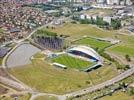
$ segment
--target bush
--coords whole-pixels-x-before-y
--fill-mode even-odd
[[[130,96],[134,95],[134,88],[130,88],[129,90],[129,94]]]
[[[88,84],[92,83],[89,81],[84,82],[87,84]]]
[[[131,59],[129,55],[125,55],[126,60],[129,62],[131,61]]]
[[[42,30],[37,30],[36,33],[37,35],[48,36],[52,36],[56,37],[57,35],[57,33],[51,32],[44,30],[40,29]]]
[[[71,23],[76,24],[78,23],[75,21],[71,21]]]
[[[121,20],[117,19],[111,19],[111,27],[114,29],[119,29],[121,26]]]
[[[115,63],[115,64],[117,68],[117,69],[121,69],[126,70],[128,68],[126,66],[122,65],[117,61],[113,58],[110,58],[112,57],[103,51],[106,49],[101,49],[99,52],[100,55],[112,62]]]

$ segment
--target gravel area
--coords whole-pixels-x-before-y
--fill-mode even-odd
[[[17,48],[16,49],[8,58],[6,63],[8,68],[17,67],[29,64],[31,63],[30,59],[32,55],[36,54],[37,52],[41,51],[41,50],[34,46],[30,44],[26,43],[21,45]]]

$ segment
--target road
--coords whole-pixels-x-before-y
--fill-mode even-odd
[[[0,82],[8,86],[9,86],[18,90],[20,90],[27,91],[25,90],[29,91],[32,91],[31,88],[30,88],[23,84],[10,79],[0,76]]]
[[[30,99],[30,100],[34,100],[39,97],[42,96],[51,96],[55,97],[59,100],[66,100],[66,97],[61,95],[52,94],[44,93],[33,93]]]

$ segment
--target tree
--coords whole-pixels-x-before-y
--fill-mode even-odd
[[[80,22],[82,24],[89,24],[91,22],[87,19],[81,19]]]
[[[101,26],[105,25],[104,24],[103,18],[102,18],[98,16],[96,18],[96,24]]]
[[[95,24],[95,19],[94,21],[93,17],[91,17],[91,24]]]
[[[129,62],[131,61],[131,59],[129,55],[127,55],[129,54],[125,55],[126,60]]]
[[[121,26],[121,20],[117,19],[111,19],[111,27],[114,29],[119,29]]]
[[[130,88],[129,90],[129,94],[132,95],[134,95],[134,88]]]

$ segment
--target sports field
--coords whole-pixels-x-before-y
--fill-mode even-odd
[[[112,47],[107,50],[111,52],[112,52],[118,55],[122,55],[123,56],[128,55],[132,57],[134,57],[134,49],[133,45],[127,45],[121,44],[123,45],[117,45]]]
[[[94,48],[102,49],[110,45],[111,45],[111,43],[106,41],[103,41],[96,39],[88,37],[86,38],[85,38],[78,40],[73,43],[77,44],[88,45]]]
[[[88,61],[83,60],[79,58],[72,57],[66,54],[62,54],[64,55],[60,55],[60,56],[53,59],[52,60],[52,61],[66,66],[70,68],[82,69],[87,68],[95,64],[95,63]]]

